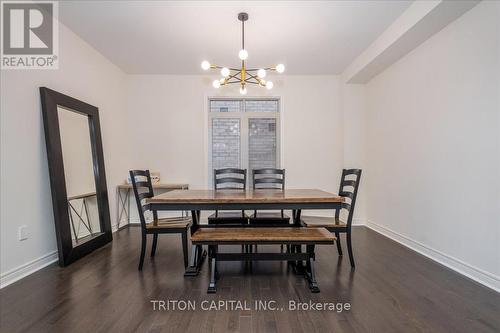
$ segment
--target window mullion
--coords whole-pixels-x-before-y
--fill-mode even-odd
[[[248,156],[249,152],[249,141],[248,120],[248,116],[245,114],[243,114],[240,119],[241,119],[241,127],[240,129],[241,137],[240,141],[241,145],[241,164],[243,169],[249,169],[249,160]]]

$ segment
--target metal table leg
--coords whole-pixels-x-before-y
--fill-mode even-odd
[[[197,276],[205,258],[206,258],[207,252],[203,250],[202,245],[192,245],[191,257],[189,262],[189,266],[186,268],[184,276]],[[201,211],[191,211],[192,218],[191,235],[197,231],[199,223]]]
[[[305,276],[309,283],[309,287],[312,293],[319,293],[320,291],[315,276],[314,262],[315,258],[314,245],[307,245],[307,253],[309,254],[309,258],[307,261],[306,267]]]
[[[216,289],[217,269],[217,261],[216,257],[218,249],[217,245],[211,245],[210,244],[209,249],[210,254],[209,254],[211,266],[210,269],[210,280],[208,288],[207,293],[216,293]]]
[[[117,218],[118,220],[117,224],[117,228],[119,228],[123,216],[124,214],[127,218],[127,223],[130,223],[130,189],[126,189],[125,196],[122,195],[122,191],[118,187],[117,190],[117,200],[118,198],[117,207]]]
[[[127,223],[130,224],[130,195],[131,189],[127,189],[127,193],[126,195],[128,207],[127,210]]]
[[[292,210],[292,220],[295,227],[301,227],[301,209],[296,209],[298,210]],[[304,273],[304,269],[302,261],[289,261],[288,263],[292,265],[293,269],[296,274],[302,274]],[[301,246],[299,245],[290,245],[290,249],[292,253],[301,253]]]

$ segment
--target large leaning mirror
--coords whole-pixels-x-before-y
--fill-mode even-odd
[[[46,141],[53,206],[60,266],[65,266],[109,242],[112,238],[102,145],[99,121],[98,108],[61,93],[42,87],[40,89]]]

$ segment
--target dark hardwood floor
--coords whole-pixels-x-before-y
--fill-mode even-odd
[[[180,237],[173,235],[160,235],[156,258],[146,258],[143,272],[137,272],[140,238],[140,228],[131,227],[114,234],[114,242],[64,269],[54,264],[20,281],[0,290],[0,328],[1,332],[192,332],[387,332],[500,332],[500,295],[364,227],[356,227],[353,236],[356,270],[352,273],[347,256],[339,260],[334,246],[321,246],[317,252],[317,276],[321,293],[311,294],[304,279],[290,271],[285,263],[273,262],[253,263],[253,272],[245,271],[242,263],[225,262],[220,264],[221,278],[218,283],[218,294],[206,295],[208,280],[208,264],[204,264],[203,270],[198,278],[184,278]],[[286,311],[237,310],[233,311],[199,311],[201,300],[246,300],[250,302],[257,299],[274,300]],[[307,302],[349,302],[352,309],[340,313],[328,311],[287,311],[288,300]],[[151,300],[174,300],[178,299],[197,301],[197,311],[153,311]]]

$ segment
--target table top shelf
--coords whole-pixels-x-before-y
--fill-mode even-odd
[[[159,183],[161,184],[152,184],[153,188],[157,189],[176,190],[181,190],[186,189],[190,186],[187,184],[178,183],[174,183],[168,184],[170,183],[163,184]],[[117,186],[120,189],[130,189],[132,188],[132,184],[122,184]]]
[[[90,197],[96,196],[96,192],[88,192],[90,193],[86,193],[69,197],[68,198],[67,200],[70,201],[74,200],[87,198]]]

